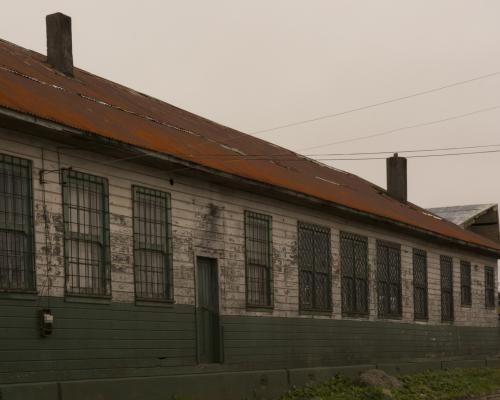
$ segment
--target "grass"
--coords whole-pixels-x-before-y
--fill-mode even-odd
[[[363,386],[351,379],[341,376],[337,376],[325,382],[291,390],[281,400],[381,400],[442,400],[467,398],[500,392],[500,369],[491,369],[481,368],[479,369],[458,369],[440,370],[405,376],[400,378],[404,386],[398,389],[383,389]]]

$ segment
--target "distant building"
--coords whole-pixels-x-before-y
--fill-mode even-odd
[[[438,216],[456,224],[465,229],[481,235],[495,241],[500,242],[500,232],[498,212],[498,205],[493,202],[488,204],[478,204],[438,207],[427,209]],[[498,282],[499,293],[498,297],[499,305],[500,306],[500,282]],[[500,308],[499,309],[499,317],[500,315]]]
[[[482,204],[464,205],[430,208],[429,211],[443,218],[460,226],[465,229],[476,233],[498,242],[500,239],[498,209],[498,205],[493,203],[491,204]]]

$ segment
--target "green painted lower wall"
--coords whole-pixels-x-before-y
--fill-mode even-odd
[[[329,375],[338,367],[366,365],[382,367],[397,372],[398,364],[410,369],[443,367],[442,359],[475,359],[484,364],[486,358],[495,358],[500,352],[500,332],[498,328],[477,328],[448,325],[438,326],[377,321],[331,320],[326,319],[223,316],[224,363],[219,365],[197,365],[196,327],[195,308],[187,305],[151,306],[118,303],[102,304],[67,302],[60,298],[29,300],[2,299],[0,304],[0,392],[4,399],[29,398],[28,394],[36,394],[34,398],[61,399],[78,398],[109,399],[114,392],[117,398],[138,399],[156,385],[168,391],[184,389],[196,398],[198,389],[205,394],[208,387],[227,391],[234,399],[234,391],[268,393],[272,386],[280,390],[293,383]],[[47,306],[49,300],[55,322],[53,335],[46,338],[39,337],[38,310]],[[84,393],[93,393],[93,397],[85,397]],[[206,381],[205,392],[200,384]],[[123,390],[128,395],[118,395]]]
[[[247,368],[263,367],[276,368],[288,368],[347,365],[446,358],[460,356],[470,357],[499,354],[500,349],[500,328],[482,328],[447,325],[432,325],[360,320],[339,320],[300,318],[224,317],[225,357],[227,363]]]
[[[159,375],[191,371],[196,362],[196,341],[194,311],[193,307],[180,305],[170,307],[148,306],[139,306],[121,303],[98,304],[66,302],[61,298],[51,298],[49,304],[54,316],[54,331],[50,337],[43,338],[39,336],[38,313],[39,306],[47,307],[47,300],[34,301],[24,300],[0,300],[0,384],[11,383],[53,381]]]

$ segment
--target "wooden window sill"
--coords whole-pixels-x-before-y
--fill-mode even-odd
[[[332,316],[332,310],[299,310],[299,315],[322,316]]]
[[[66,294],[64,298],[65,302],[76,303],[99,304],[110,304],[111,302],[111,296],[90,296],[80,295]]]
[[[246,311],[253,312],[266,312],[271,313],[274,311],[274,307],[272,306],[261,306],[247,305],[246,307]]]
[[[38,295],[36,291],[11,290],[2,290],[4,291],[0,291],[0,299],[19,300],[29,300],[33,301],[38,299]]]
[[[135,303],[136,306],[155,307],[162,307],[171,308],[174,306],[175,302],[172,300],[165,299],[163,300],[154,299],[140,298],[136,298]]]

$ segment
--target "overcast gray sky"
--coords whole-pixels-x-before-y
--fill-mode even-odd
[[[212,0],[208,1],[124,0],[44,0],[18,1],[4,4],[0,18],[0,37],[45,54],[45,14],[60,11],[73,17],[73,57],[77,66],[221,123],[248,133],[280,125],[342,111],[500,71],[500,2],[496,0],[343,1],[329,0]],[[312,123],[261,134],[262,138],[294,150],[446,118],[500,105],[500,74],[492,77],[434,93]],[[456,157],[409,159],[409,200],[425,207],[472,203],[500,202],[500,183],[497,179],[500,166],[500,153]],[[437,124],[395,132],[389,135],[311,150],[307,153],[330,153],[401,150],[473,145],[500,144],[500,109]],[[385,161],[330,161],[334,166],[354,173],[385,187]]]

